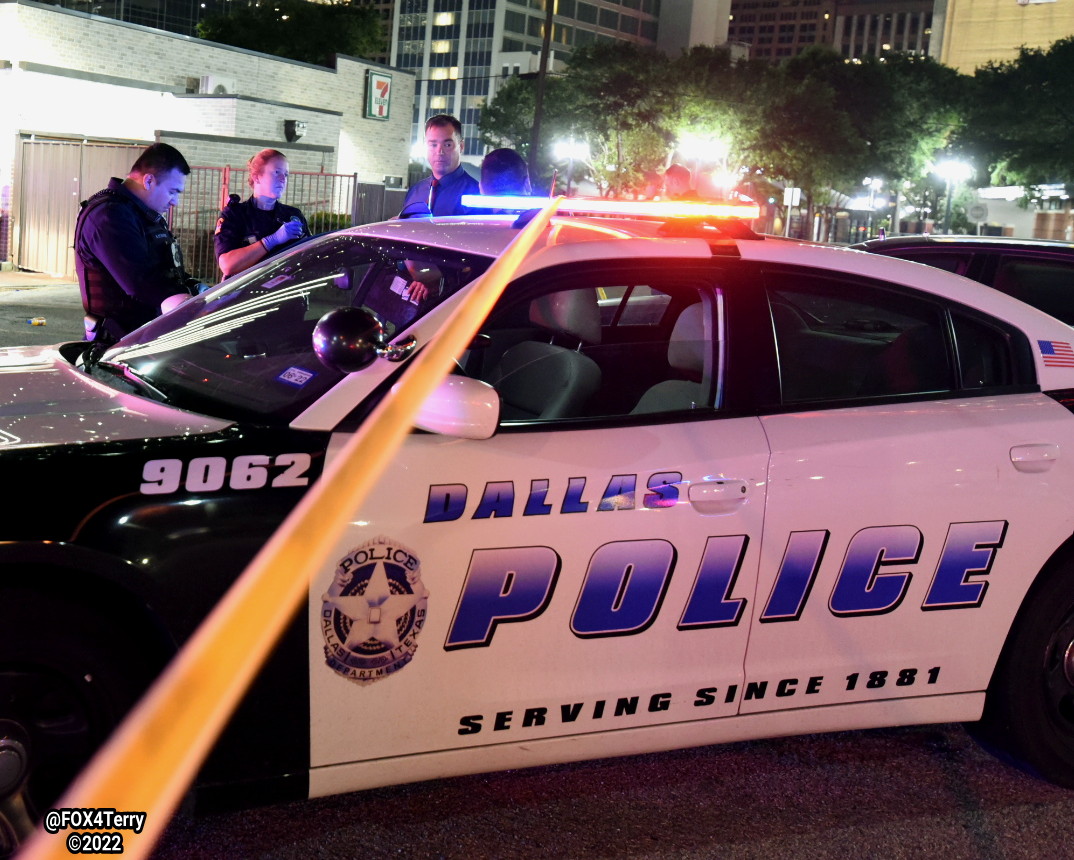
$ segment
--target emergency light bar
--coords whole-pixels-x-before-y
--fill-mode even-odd
[[[563,198],[558,213],[654,217],[721,218],[752,219],[760,216],[759,206],[755,203],[711,203],[684,201],[634,201],[579,198]],[[464,206],[475,208],[514,211],[524,211],[541,208],[547,203],[548,198],[518,196],[463,195],[461,201]]]

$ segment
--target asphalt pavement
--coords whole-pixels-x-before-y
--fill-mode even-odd
[[[78,285],[69,278],[56,278],[39,273],[0,270],[0,346],[45,345],[83,339],[83,313]],[[44,322],[34,325],[34,319]]]

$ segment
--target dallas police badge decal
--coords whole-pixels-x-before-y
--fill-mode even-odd
[[[380,536],[352,550],[338,562],[332,586],[322,597],[321,627],[325,642],[326,663],[333,670],[358,684],[366,685],[387,677],[410,662],[417,647],[417,638],[425,621],[428,593],[421,580],[419,560],[409,549],[386,537]]]

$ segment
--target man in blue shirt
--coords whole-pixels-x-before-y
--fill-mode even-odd
[[[426,156],[433,174],[414,184],[408,191],[399,217],[405,218],[424,215],[443,216],[470,214],[470,210],[461,204],[462,195],[479,193],[478,182],[467,172],[462,164],[464,144],[461,123],[453,116],[441,114],[429,118],[425,125]]]

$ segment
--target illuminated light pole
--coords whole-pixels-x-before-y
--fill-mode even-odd
[[[871,238],[872,234],[873,219],[876,209],[876,195],[883,185],[883,179],[867,177],[863,181],[862,185],[868,189],[868,209],[866,229],[866,238]]]
[[[558,141],[554,147],[554,155],[557,161],[568,161],[567,175],[566,196],[570,196],[574,161],[588,161],[590,153],[588,145],[585,141],[576,141],[572,139],[568,141]]]
[[[690,165],[695,193],[702,197],[711,196],[717,192],[717,197],[727,197],[737,177],[729,170],[730,144],[725,138],[717,136],[704,136],[688,132],[681,135],[677,141],[676,150]],[[703,168],[707,163],[715,167],[710,177]]]
[[[949,159],[938,163],[934,166],[933,173],[945,181],[946,187],[945,214],[943,224],[943,233],[950,233],[950,228],[953,186],[958,183],[966,181],[973,173],[973,166],[965,162],[953,159]]]

